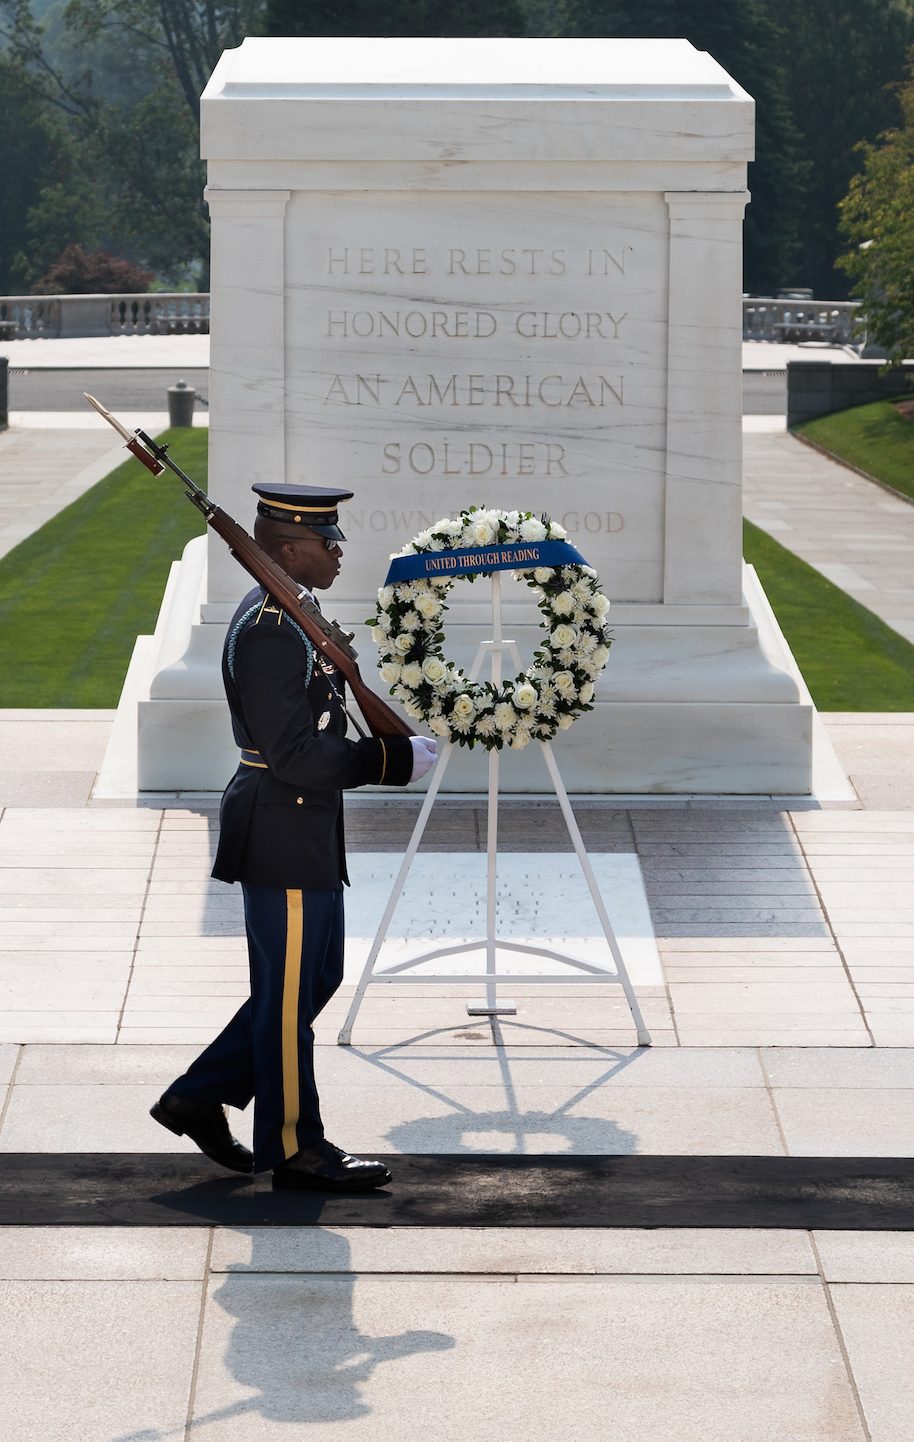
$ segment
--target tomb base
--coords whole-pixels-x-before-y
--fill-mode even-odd
[[[598,686],[595,710],[555,738],[555,751],[567,789],[575,794],[808,794],[812,788],[813,704],[752,568],[745,567],[742,607],[716,608],[703,624],[696,619],[697,607],[615,605],[610,616],[614,638],[611,658]],[[233,606],[206,604],[206,544],[201,537],[188,545],[166,593],[154,644],[140,637],[144,675],[134,679],[129,705],[136,705],[136,776],[141,791],[221,791],[237,766],[237,756],[222,687],[220,661],[226,626]],[[449,610],[447,652],[458,664],[468,664],[485,627],[482,601],[456,599]],[[506,753],[502,789],[517,794],[552,790],[537,747]],[[480,748],[453,756],[444,789],[452,794],[485,791],[486,755]],[[505,632],[517,640],[524,658],[531,657],[539,635],[535,611],[509,601],[505,607]],[[356,637],[363,677],[379,690],[374,651],[364,627]],[[350,629],[368,614],[370,603],[331,605],[326,608]]]

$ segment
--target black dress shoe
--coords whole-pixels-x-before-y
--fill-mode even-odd
[[[236,1172],[251,1174],[254,1170],[253,1153],[231,1135],[224,1108],[219,1104],[194,1101],[166,1092],[150,1110],[150,1115],[158,1122],[176,1135],[187,1135],[207,1157]]]
[[[272,1183],[274,1189],[334,1191],[346,1193],[368,1191],[392,1181],[391,1173],[383,1163],[375,1161],[365,1161],[350,1155],[323,1139],[310,1148],[302,1150],[273,1170]]]

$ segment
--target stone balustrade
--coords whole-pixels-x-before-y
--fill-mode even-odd
[[[26,339],[43,337],[62,338],[143,335],[209,334],[210,297],[208,293],[157,293],[146,293],[0,297],[0,340]]]
[[[781,343],[796,343],[804,341],[822,341],[840,345],[853,343],[859,345],[866,338],[856,332],[862,302],[786,299],[773,299],[765,297],[743,297],[743,339]]]

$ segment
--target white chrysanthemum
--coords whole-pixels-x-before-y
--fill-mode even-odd
[[[421,622],[421,618],[419,614],[416,610],[411,609],[405,613],[400,619],[399,625],[402,630],[411,632],[419,629]]]
[[[499,730],[506,731],[512,728],[515,724],[517,720],[517,714],[513,706],[507,702],[500,702],[494,709],[494,717],[495,723]]]
[[[435,735],[442,737],[450,737],[450,727],[448,721],[442,717],[433,717],[429,723],[429,727]]]
[[[550,603],[551,608],[554,613],[561,616],[568,616],[572,614],[575,609],[575,598],[569,591],[559,593],[556,597],[551,598]]]
[[[428,547],[432,540],[432,530],[428,529],[420,532],[414,539],[413,544],[416,549],[424,549]]]
[[[480,736],[489,736],[495,731],[496,727],[494,716],[491,714],[485,714],[477,719],[475,730]]]
[[[403,684],[412,688],[416,688],[421,684],[422,678],[422,668],[418,662],[414,661],[402,666],[400,679]]]
[[[567,532],[565,528],[556,522],[551,522],[549,528],[549,535],[550,539],[562,540],[567,538]]]
[[[394,592],[392,587],[388,586],[382,586],[378,592],[378,605],[384,609],[388,609],[394,598]]]
[[[423,719],[423,708],[413,699],[404,702],[404,708],[409,716],[415,719]]]
[[[382,681],[391,686],[397,683],[401,678],[402,667],[399,662],[390,660],[385,662],[380,668],[380,674]]]
[[[543,541],[546,537],[546,527],[537,517],[532,517],[520,523],[519,533],[522,540],[534,542]]]
[[[531,733],[526,727],[520,726],[513,735],[510,741],[510,745],[511,749],[522,749],[531,741]]]

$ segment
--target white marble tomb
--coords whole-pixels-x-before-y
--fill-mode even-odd
[[[325,609],[356,630],[364,677],[381,688],[365,620],[392,551],[433,520],[472,503],[529,509],[560,517],[611,595],[615,642],[593,712],[555,742],[568,788],[578,792],[802,793],[810,789],[812,708],[758,585],[741,563],[741,238],[754,103],[712,58],[683,41],[249,39],[222,57],[202,98],[202,143],[213,226],[210,436],[210,493],[246,526],[252,523],[255,480],[327,482],[356,492],[342,514],[347,560]],[[236,765],[218,664],[226,623],[249,582],[216,536],[189,546],[153,643],[145,642],[138,731],[140,787],[159,790],[221,788]],[[460,583],[448,617],[448,653],[468,663],[487,626],[486,590]],[[507,628],[529,657],[537,636],[537,613],[508,578]],[[536,746],[502,765],[505,790],[549,790]],[[446,777],[452,791],[482,787],[485,757],[461,752]]]

